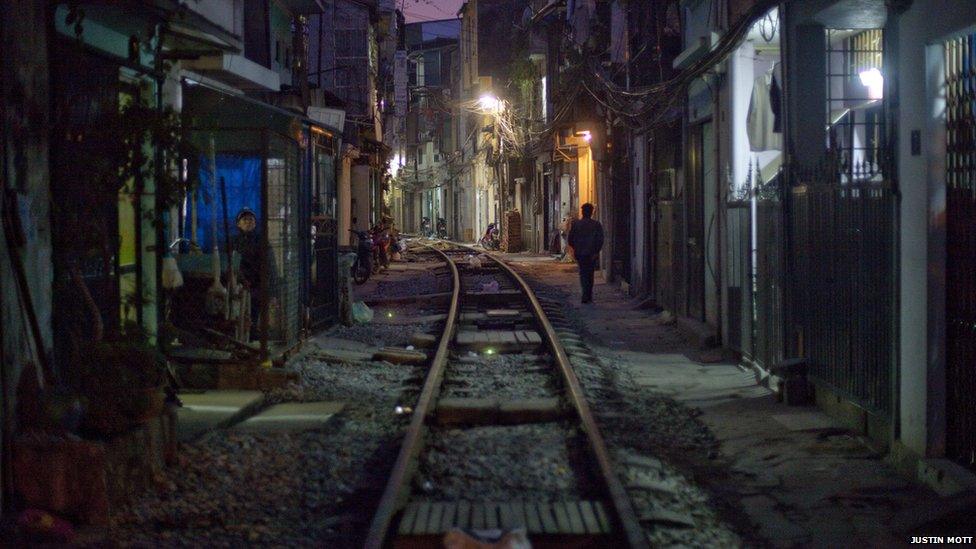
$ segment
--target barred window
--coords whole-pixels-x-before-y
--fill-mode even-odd
[[[881,29],[856,30],[828,29],[826,33],[827,77],[827,146],[830,156],[837,164],[842,182],[865,181],[880,177],[884,135],[884,66],[883,33]]]

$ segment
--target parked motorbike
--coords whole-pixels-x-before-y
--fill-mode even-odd
[[[433,233],[432,231],[432,227],[430,218],[426,217],[422,217],[421,222],[421,235],[425,237],[431,237]]]
[[[357,236],[357,257],[352,266],[351,272],[354,282],[358,285],[364,284],[373,272],[373,260],[374,250],[373,237],[369,231],[359,231],[351,229],[349,231]]]
[[[484,234],[479,241],[479,243],[485,250],[498,250],[500,246],[500,232],[496,223],[490,223],[487,228]]]
[[[392,241],[389,231],[385,226],[379,225],[370,230],[372,242],[372,255],[373,261],[372,263],[373,273],[377,273],[382,268],[384,269],[389,267],[390,250]]]
[[[443,218],[438,218],[436,228],[436,235],[438,238],[445,239],[447,238],[447,233],[446,220]]]

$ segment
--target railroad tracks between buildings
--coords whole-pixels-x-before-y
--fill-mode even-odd
[[[542,305],[523,278],[502,261],[471,248],[441,243],[429,246],[449,265],[453,282],[447,317],[398,455],[367,534],[365,547],[440,547],[445,533],[455,528],[470,530],[506,530],[524,528],[535,547],[648,547],[648,543],[626,491],[614,473],[606,447],[567,354]]]

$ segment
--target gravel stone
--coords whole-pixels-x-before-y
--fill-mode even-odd
[[[452,361],[448,364],[443,393],[445,397],[496,397],[502,400],[549,397],[557,395],[554,379],[556,373],[553,366],[538,362],[535,357],[515,354],[497,354],[489,357],[479,357],[477,361]]]
[[[719,500],[693,481],[690,475],[702,473],[696,464],[689,464],[690,456],[715,456],[717,444],[709,430],[699,421],[694,410],[664,395],[640,389],[625,369],[616,367],[611,359],[576,355],[570,359],[609,448],[615,454],[615,471],[626,487],[638,516],[650,516],[662,512],[691,518],[696,526],[692,528],[663,521],[649,521],[643,526],[651,546],[742,547],[745,543],[732,526],[722,518]],[[563,341],[582,340],[584,350],[587,331],[583,318],[570,310],[570,294],[543,282],[553,266],[530,266],[516,265],[540,299],[559,303],[560,312],[552,313],[550,318],[560,317],[559,328],[574,334]],[[672,330],[649,333],[660,353],[677,352],[688,345],[680,334]],[[659,468],[648,465],[661,463]]]
[[[521,500],[539,502],[549,502],[580,499],[587,486],[586,480],[577,478],[578,464],[573,463],[573,457],[580,451],[576,446],[576,432],[574,427],[554,423],[511,426],[487,426],[462,429],[431,429],[430,443],[421,459],[420,471],[415,480],[429,500],[453,500],[500,501]]]

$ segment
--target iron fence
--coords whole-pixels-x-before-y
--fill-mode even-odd
[[[753,322],[752,305],[753,301],[752,234],[752,204],[748,197],[727,203],[726,228],[728,251],[724,278],[727,282],[728,306],[728,329],[729,337],[725,344],[748,359],[752,359],[754,353],[753,344]]]
[[[864,173],[853,181],[836,177],[829,171],[801,174],[788,194],[790,215],[792,276],[793,282],[792,308],[799,352],[809,360],[811,377],[831,387],[870,411],[884,413],[891,412],[894,333],[894,212],[896,201],[893,185],[879,173]]]
[[[754,323],[753,330],[753,360],[767,370],[784,359],[785,345],[785,320],[784,316],[786,280],[785,271],[785,222],[782,197],[781,175],[777,175],[768,183],[756,189],[755,194],[757,245],[756,243],[754,277],[752,282]]]
[[[947,188],[946,213],[946,427],[946,456],[967,467],[976,469],[976,352],[976,235],[976,119],[972,106],[972,91],[976,86],[976,73],[972,69],[976,56],[976,33],[951,39],[945,44],[946,88],[946,184]]]
[[[268,340],[288,346],[299,340],[303,315],[301,309],[301,284],[300,273],[304,272],[302,261],[302,237],[309,237],[299,233],[300,219],[300,171],[299,148],[295,141],[276,133],[266,132],[265,207],[265,233],[273,260],[268,268],[276,270],[269,276],[268,288],[269,302],[267,308]]]
[[[199,158],[188,159],[191,170],[199,172],[200,184],[196,192],[188,195],[179,213],[180,238],[172,249],[185,281],[184,286],[175,293],[171,309],[172,322],[178,327],[189,330],[212,328],[234,334],[235,324],[228,316],[251,321],[251,329],[243,328],[242,339],[260,340],[263,348],[273,351],[292,346],[300,338],[302,323],[302,286],[307,272],[302,267],[302,246],[309,246],[309,232],[301,230],[301,181],[299,147],[295,140],[266,129],[216,128],[192,130],[191,136],[201,153]],[[216,277],[225,288],[229,285],[228,267],[232,256],[235,279],[250,288],[251,307],[230,305],[233,313],[212,314],[207,312],[203,298]],[[238,213],[252,210],[258,224],[260,241],[254,244],[257,258],[242,259],[241,231],[236,224]],[[257,269],[257,280],[248,280],[248,273]],[[220,260],[212,260],[215,249]],[[215,275],[213,265],[220,266]]]

